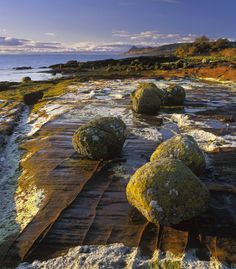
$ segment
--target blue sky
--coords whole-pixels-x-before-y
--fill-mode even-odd
[[[212,38],[225,37],[236,40],[236,18],[235,14],[236,10],[236,0],[0,0],[0,53],[33,52],[59,52],[96,51],[100,52],[115,51],[126,51],[131,45],[144,46],[155,46],[168,43],[177,42],[188,42],[192,40],[197,36],[206,35]]]

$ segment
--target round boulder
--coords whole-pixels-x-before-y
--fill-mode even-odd
[[[163,101],[163,105],[166,106],[182,106],[184,103],[186,95],[185,92],[184,88],[178,85],[173,85],[165,89],[165,93]]]
[[[86,124],[82,126],[74,133],[72,141],[75,150],[82,156],[91,159],[99,160],[102,159],[108,159],[112,158],[116,155],[121,152],[123,145],[127,135],[126,125],[124,123],[121,119],[113,117],[104,117],[97,119],[93,120]]]
[[[131,101],[133,110],[138,113],[143,114],[157,114],[159,110],[161,105],[164,92],[160,89],[153,83],[140,83],[138,87],[131,95]]]
[[[27,76],[25,78],[24,76],[21,80],[22,84],[23,83],[31,82],[31,78]]]
[[[205,185],[200,180],[182,161],[175,159],[161,159],[158,161],[147,163],[137,170],[130,180],[126,188],[127,199],[131,205],[135,207],[152,223],[166,225],[177,224],[182,221],[190,219],[205,211],[208,207],[209,203],[209,192]]]
[[[205,169],[206,165],[206,162],[204,154],[198,145],[194,138],[189,135],[177,135],[173,137],[160,144],[151,156],[150,161],[155,161],[161,158],[172,158],[181,160],[184,164],[190,168],[196,175],[200,175]]]

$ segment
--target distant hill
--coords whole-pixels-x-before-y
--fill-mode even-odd
[[[155,47],[144,47],[140,48],[135,46],[131,47],[129,51],[124,54],[125,55],[129,56],[134,55],[153,56],[168,55],[168,56],[172,54],[180,47],[186,43],[174,43],[176,44],[161,45],[163,46]]]
[[[189,50],[195,49],[196,40],[195,42],[189,43],[177,43],[164,45],[157,47],[142,47],[132,46],[128,52],[124,53],[125,56],[169,56],[177,53],[178,55],[183,49],[183,55],[179,55],[179,56],[188,55],[188,53],[186,53],[186,49]],[[216,42],[212,41],[203,41],[205,42],[203,43],[207,45],[207,49],[203,48],[202,44],[200,42],[200,49],[203,49],[203,51],[198,52],[198,48],[196,53],[192,53],[196,55],[199,54],[208,54],[214,52],[214,49],[211,50],[211,46],[215,44],[216,46],[219,42],[219,48],[216,48],[215,53],[217,52],[218,53],[224,49],[236,48],[236,42],[231,42],[226,39],[220,39]],[[223,43],[223,47],[221,42],[225,42],[225,40],[226,40],[227,44],[227,46]]]

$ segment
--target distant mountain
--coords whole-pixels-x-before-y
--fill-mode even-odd
[[[174,43],[176,44],[161,45],[163,46],[155,47],[144,47],[140,48],[135,46],[132,46],[129,51],[124,54],[127,55],[138,55],[151,56],[168,55],[172,54],[178,48],[184,44],[185,43]]]

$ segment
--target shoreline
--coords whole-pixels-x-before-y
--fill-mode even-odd
[[[47,122],[51,123],[55,120],[59,119],[61,115],[60,113],[70,116],[71,114],[71,119],[69,122],[67,117],[65,121],[67,124],[82,117],[81,120],[88,119],[85,117],[98,116],[100,114],[108,113],[109,109],[115,113],[112,102],[117,102],[117,106],[123,100],[124,104],[118,111],[121,116],[125,117],[124,109],[127,105],[127,92],[129,93],[134,85],[138,80],[153,79],[160,85],[172,83],[179,83],[178,79],[181,78],[174,75],[174,72],[165,71],[158,75],[158,71],[154,72],[150,71],[143,71],[141,78],[131,73],[105,72],[107,73],[102,74],[103,66],[100,70],[92,75],[93,71],[85,71],[78,76],[78,74],[71,75],[70,77],[58,79],[51,81],[33,81],[25,83],[5,83],[5,86],[0,84],[0,96],[4,93],[4,98],[14,100],[20,103],[23,102],[30,107],[30,115],[36,117],[31,117],[29,124],[35,127],[35,132],[32,133],[33,138],[37,137],[37,144],[40,142],[44,152],[48,152],[50,148],[46,148],[48,144],[44,142],[52,133],[45,133],[41,132],[41,139],[39,139],[41,129],[47,127]],[[208,78],[203,78],[204,83],[200,83],[202,78],[182,76],[183,83],[192,83],[196,85],[187,85],[186,89],[190,90],[197,98],[197,93],[194,89],[202,88],[202,91],[209,86],[214,93],[214,85],[210,85],[213,83],[219,84],[219,82]],[[173,119],[170,118],[170,122],[179,128],[183,128],[183,123],[186,123],[186,129],[191,122],[184,118],[178,118],[176,113],[176,121],[172,122]],[[64,258],[58,258],[58,260],[49,261],[49,266],[51,266],[55,261],[55,269],[59,263],[63,263]],[[145,129],[147,133],[141,134],[149,137],[154,134],[156,140],[156,133],[153,133],[153,127],[148,131],[146,126]],[[126,92],[122,93],[121,100],[119,95],[116,100],[114,96],[116,89],[118,94],[122,90]],[[110,99],[111,105],[105,111],[103,105],[108,103],[108,95]],[[31,156],[36,155],[37,157],[37,148],[35,148],[36,151],[29,155],[29,161]],[[27,103],[25,96],[30,95],[30,103]],[[61,110],[62,107],[67,108],[67,105],[72,106],[67,110]],[[114,91],[113,95],[109,94],[108,87],[109,87],[110,91]],[[208,267],[211,268],[218,268],[222,265],[219,264],[215,267]],[[78,107],[80,103],[84,104],[84,107]],[[100,261],[104,261],[105,256],[102,256]],[[39,268],[45,264],[38,263]],[[73,111],[77,111],[78,114],[73,115]],[[130,122],[133,118],[125,118]],[[66,137],[66,133],[58,137]],[[112,245],[107,247],[108,250],[113,247]],[[129,84],[125,83],[127,78],[131,78],[127,80]],[[223,81],[222,88],[226,86]],[[58,127],[61,126],[62,122],[59,122]],[[102,99],[101,98],[104,94],[106,98]],[[71,107],[75,105],[77,110]],[[68,132],[68,124],[65,131]],[[39,155],[39,161],[42,155]],[[81,88],[81,92],[77,90]],[[96,89],[97,91],[97,98],[96,98]],[[53,126],[51,130],[55,130]],[[37,194],[41,197],[41,193]],[[64,260],[68,260],[66,256]],[[32,267],[24,267],[28,269]],[[54,267],[44,267],[47,268],[52,268]],[[196,114],[202,119],[200,115]],[[131,89],[128,85],[132,86]],[[201,97],[199,97],[201,103]],[[203,110],[205,109],[203,104]],[[187,113],[185,111],[183,115]],[[43,93],[42,95],[38,93]],[[99,107],[99,102],[101,107]],[[95,110],[99,108],[100,110]]]

